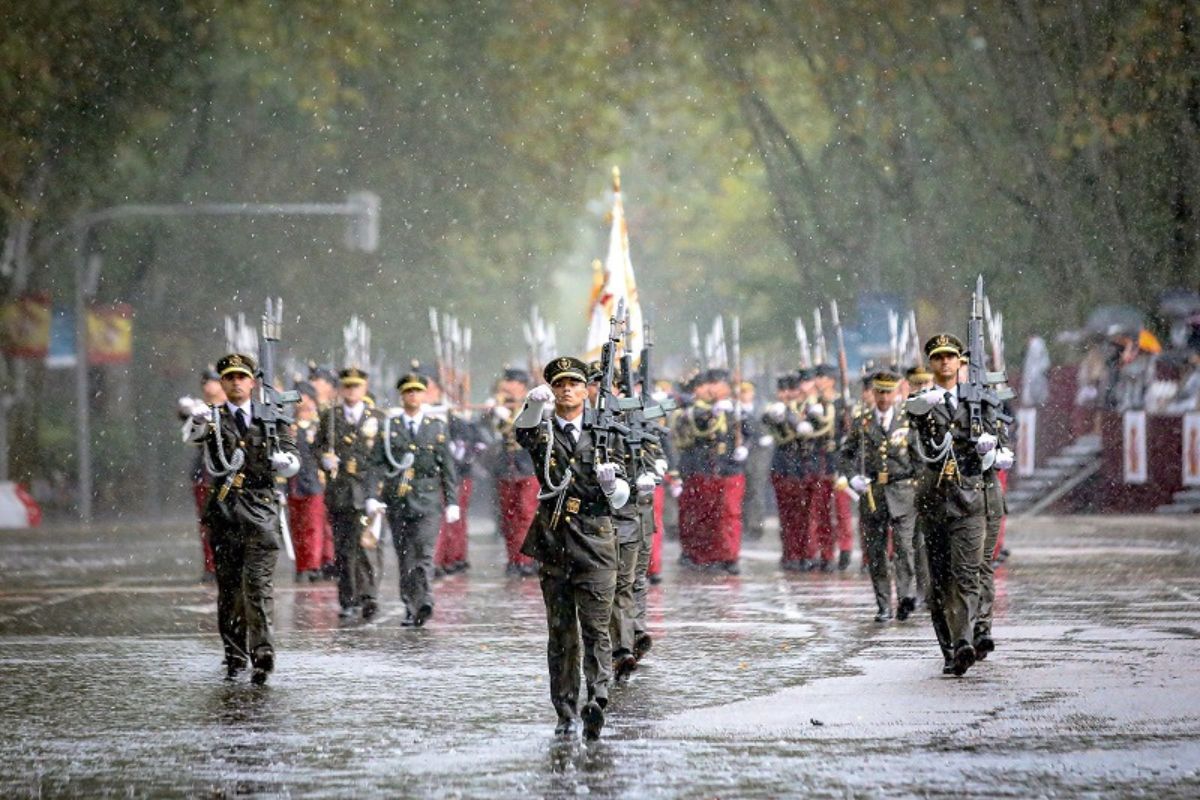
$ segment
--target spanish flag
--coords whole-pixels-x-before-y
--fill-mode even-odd
[[[32,359],[41,359],[46,357],[49,347],[51,323],[51,301],[49,293],[38,293],[17,297],[3,307],[3,348],[5,353],[13,358]]]
[[[118,303],[111,305],[93,305],[87,314],[88,348],[88,362],[93,365],[125,364],[132,360],[132,309],[128,304]]]
[[[613,167],[613,186],[614,196],[608,253],[601,271],[595,276],[590,309],[590,320],[584,359],[589,361],[599,359],[602,346],[608,340],[610,318],[615,314],[619,302],[623,300],[629,313],[628,348],[635,358],[639,357],[642,344],[642,313],[630,255],[629,238],[621,194],[619,168]]]

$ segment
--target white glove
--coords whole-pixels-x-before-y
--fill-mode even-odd
[[[491,411],[492,415],[501,422],[506,422],[510,420],[513,412],[506,406],[502,405],[496,405]]]
[[[270,460],[273,471],[280,477],[289,478],[295,475],[299,470],[300,465],[299,460],[296,455],[290,453],[280,452],[271,453]]]
[[[654,472],[660,477],[664,476],[669,468],[668,462],[664,459],[660,458],[655,460],[654,465]]]
[[[997,444],[997,437],[987,432],[980,434],[975,446],[976,451],[979,455],[983,455],[989,452],[995,448]]]
[[[823,405],[820,403],[815,402],[808,404],[806,412],[809,417],[813,419],[821,419],[824,415],[825,410]]]
[[[778,423],[784,419],[786,412],[786,405],[782,402],[775,402],[768,405],[765,410],[765,415],[771,420]]]
[[[478,453],[485,451],[488,447],[487,443],[482,441],[478,441],[473,445],[473,449]]]
[[[341,460],[333,453],[327,453],[321,456],[321,465],[327,472],[331,472],[339,466]]]
[[[206,404],[199,402],[195,402],[191,410],[190,415],[194,425],[201,425],[206,424],[212,421],[212,408]]]
[[[713,406],[714,411],[723,412],[732,412],[734,408],[733,401],[727,398],[717,401]]]
[[[460,462],[464,457],[466,453],[466,444],[461,440],[455,440],[450,443],[449,448],[450,453],[453,459]]]
[[[207,412],[209,407],[200,400],[187,396],[183,396],[178,399],[177,404],[178,413],[182,416],[195,416],[202,411]]]
[[[998,449],[995,461],[995,467],[1000,470],[1007,470],[1011,468],[1015,461],[1015,456],[1012,450],[1006,447]]]
[[[640,474],[636,480],[636,486],[639,493],[647,493],[652,492],[657,483],[655,476],[649,472],[645,472]]]
[[[606,495],[611,494],[614,490],[616,485],[617,465],[611,462],[596,464],[595,470],[597,478],[602,490]]]
[[[733,461],[740,463],[744,461],[748,458],[749,452],[748,448],[744,445],[740,445],[733,450],[732,457]]]
[[[797,433],[804,436],[810,435],[814,433],[814,426],[806,420],[801,420],[796,427]]]
[[[869,486],[869,481],[864,475],[855,475],[849,479],[849,487],[855,492],[860,495],[864,494],[867,490]]]
[[[366,501],[365,509],[368,516],[373,517],[384,512],[386,509],[386,504],[379,500],[372,498]]]
[[[531,403],[546,404],[554,399],[553,391],[549,385],[545,384],[541,384],[528,391],[527,400]]]
[[[456,504],[450,504],[445,507],[444,514],[445,523],[452,524],[457,523],[461,517],[461,513],[460,506]]]
[[[763,434],[758,438],[757,443],[762,448],[769,447],[774,441],[773,437],[769,434]]]
[[[679,498],[683,492],[683,487],[682,482],[676,481],[669,484],[669,493],[672,498]]]

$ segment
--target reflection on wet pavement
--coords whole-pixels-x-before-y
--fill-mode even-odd
[[[785,575],[776,568],[777,546],[769,537],[746,554],[738,578],[680,573],[668,559],[666,581],[650,591],[652,652],[631,681],[615,690],[606,734],[598,744],[555,741],[546,684],[544,618],[536,581],[503,578],[503,549],[487,530],[471,537],[472,572],[438,582],[436,615],[427,629],[402,628],[391,553],[385,571],[384,613],[372,624],[339,624],[332,584],[292,584],[283,562],[277,585],[278,670],[266,688],[224,679],[215,627],[215,589],[191,581],[196,569],[193,537],[180,528],[2,534],[0,568],[7,579],[0,600],[0,795],[184,795],[666,797],[1127,795],[1191,797],[1200,793],[1200,687],[1192,656],[1200,631],[1200,530],[1177,520],[1024,520],[1011,532],[1015,559],[998,573],[997,653],[960,680],[944,678],[927,619],[877,627],[869,583],[861,574]]]

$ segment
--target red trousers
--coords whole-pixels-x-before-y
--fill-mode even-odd
[[[663,484],[659,484],[654,491],[654,520],[655,528],[652,535],[650,559],[647,574],[653,577],[662,573],[662,553],[664,529],[663,518],[663,512],[665,492]]]
[[[852,503],[849,494],[843,491],[835,491],[834,495],[837,530],[837,548],[839,552],[850,552],[854,549],[855,539],[854,523],[852,513]]]
[[[807,489],[805,479],[801,477],[772,474],[771,479],[775,494],[779,514],[782,562],[796,562],[807,558],[810,549],[807,510]]]
[[[533,559],[521,553],[520,550],[537,511],[539,486],[537,478],[533,476],[503,479],[498,480],[496,486],[500,516],[500,529],[506,545],[508,564],[518,566],[533,564]]]
[[[457,500],[460,510],[460,519],[454,523],[447,523],[443,517],[435,547],[434,565],[443,569],[453,567],[467,562],[467,514],[473,486],[473,478],[465,477],[460,480]]]
[[[693,475],[685,478],[683,492],[679,499],[680,529],[680,540],[684,556],[699,564],[734,562],[739,559],[742,528],[741,508],[745,489],[745,476]]]
[[[835,544],[833,522],[834,504],[834,480],[829,476],[811,476],[806,479],[806,497],[808,513],[808,558],[812,559],[819,556],[822,560],[832,562],[835,558]]]
[[[295,569],[297,573],[319,570],[323,565],[324,534],[327,523],[326,509],[323,494],[302,497],[288,496],[288,517],[295,555]]]
[[[192,484],[197,514],[199,533],[201,541],[205,574],[215,575],[215,562],[209,529],[202,521],[204,511],[210,492],[210,486],[207,482],[197,481]]]

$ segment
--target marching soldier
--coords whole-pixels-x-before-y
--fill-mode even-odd
[[[318,417],[323,417],[337,400],[337,376],[332,369],[309,362],[309,370],[308,381],[316,393]],[[335,548],[330,518],[326,512],[321,539],[321,577],[328,580],[336,580],[337,576]],[[323,472],[320,476],[324,487],[325,476]]]
[[[921,472],[917,500],[918,514],[923,518],[931,577],[928,602],[935,630],[944,658],[943,673],[962,676],[975,662],[974,633],[980,605],[980,570],[989,517],[1001,514],[988,487],[995,481],[994,450],[1005,446],[1005,434],[990,406],[982,408],[981,430],[973,432],[968,403],[962,400],[958,378],[964,352],[961,340],[951,334],[939,334],[927,340],[924,347],[934,378],[935,387],[908,401],[907,410],[914,429],[911,439],[914,457],[927,467]]]
[[[894,544],[895,583],[898,606],[894,616],[903,621],[915,610],[916,603],[912,538],[915,521],[915,479],[908,452],[908,424],[903,407],[896,405],[896,392],[900,379],[898,374],[882,369],[870,378],[874,401],[856,414],[841,451],[843,473],[850,475],[849,486],[860,497],[859,514],[868,565],[877,604],[876,622],[886,622],[892,618],[892,579],[888,556],[889,530]]]
[[[251,399],[255,385],[256,363],[250,356],[231,352],[218,361],[217,370],[226,398],[223,404],[194,409],[186,437],[205,448],[207,464],[219,483],[207,502],[203,519],[211,532],[216,567],[218,600],[218,624],[224,646],[227,677],[232,678],[250,662],[254,684],[263,684],[274,668],[275,656],[272,633],[273,575],[280,544],[280,513],[274,489],[276,478],[289,478],[299,470],[300,463],[292,434],[284,425],[277,431],[279,450],[272,451],[260,405]]]
[[[316,389],[308,382],[300,382],[295,386],[300,396],[296,413],[296,441],[300,462],[300,471],[289,481],[288,502],[288,516],[294,544],[296,580],[316,582],[321,579],[324,531],[327,524],[327,516],[324,501],[324,487],[320,470],[318,436],[319,418]]]
[[[919,513],[914,527],[913,544],[915,579],[918,604],[924,603],[927,597],[930,584],[928,558],[925,541],[925,525]],[[933,375],[922,363],[906,369],[907,398],[913,397],[933,387]]]
[[[191,479],[202,549],[204,569],[201,580],[205,582],[215,581],[215,563],[211,541],[211,534],[203,520],[212,485],[212,477],[206,468],[202,450],[197,449],[191,472]],[[201,383],[202,399],[185,396],[180,398],[178,402],[179,417],[186,425],[195,411],[203,411],[211,406],[223,404],[226,398],[217,372],[209,366],[201,374]]]
[[[506,575],[526,577],[538,574],[534,560],[522,552],[522,545],[538,508],[538,481],[531,456],[518,442],[514,424],[515,417],[521,408],[528,390],[530,381],[529,373],[519,368],[505,368],[499,381],[490,415],[495,437],[489,461],[495,481],[498,511],[498,526],[505,543],[507,556]]]
[[[802,382],[802,391],[806,391],[805,412],[806,421],[812,426],[811,432],[800,436],[807,441],[804,451],[806,493],[805,497],[808,514],[809,562],[811,567],[826,572],[834,572],[837,541],[834,534],[835,515],[835,480],[837,449],[837,408],[835,404],[836,393],[833,389],[833,369],[828,365],[817,365],[808,374],[809,380]]]
[[[432,418],[441,420],[445,425],[448,445],[458,479],[456,502],[460,510],[459,518],[452,522],[443,518],[434,552],[434,578],[469,570],[467,518],[470,500],[474,488],[471,472],[476,455],[485,446],[476,424],[466,416],[466,411],[458,411],[433,376],[426,375],[427,386],[426,391],[425,413]],[[419,371],[417,362],[413,360],[414,371]]]
[[[1015,455],[1011,447],[1013,432],[1012,427],[998,422],[1005,444],[998,449],[991,478],[986,484],[988,513],[987,518],[987,527],[980,567],[980,607],[974,630],[973,645],[976,651],[977,660],[983,660],[996,649],[992,633],[992,623],[995,594],[995,582],[996,555],[1002,541],[1007,505],[1004,497],[1007,472],[1015,463]]]
[[[360,609],[364,620],[370,620],[378,612],[376,568],[372,557],[375,544],[367,538],[371,547],[364,547],[366,511],[368,467],[384,415],[366,402],[368,374],[352,365],[339,372],[340,402],[333,404],[322,416],[316,440],[322,448],[321,465],[326,477],[325,499],[334,537],[340,616],[344,619],[353,617]]]
[[[460,508],[457,504],[457,480],[454,461],[449,449],[447,425],[444,421],[426,416],[423,407],[428,382],[421,373],[413,372],[401,377],[396,386],[401,393],[402,413],[385,419],[382,434],[375,442],[370,461],[371,478],[366,508],[369,517],[386,511],[399,564],[400,594],[407,610],[404,624],[421,628],[433,613],[434,603],[431,589],[433,578],[433,557],[442,517],[451,524],[460,520]]]
[[[609,629],[617,569],[617,547],[612,512],[627,504],[631,490],[617,461],[600,461],[606,454],[597,450],[607,433],[595,430],[592,415],[583,413],[587,394],[587,364],[573,357],[553,358],[542,372],[547,384],[532,389],[515,421],[516,436],[538,467],[543,499],[521,550],[537,560],[549,631],[548,650],[551,699],[558,715],[557,735],[570,735],[582,715],[585,738],[598,739],[603,726],[611,673],[612,651]],[[581,638],[583,667],[588,699],[581,713],[578,709]],[[553,412],[543,417],[543,408],[553,400]]]
[[[806,513],[804,451],[808,444],[801,435],[810,436],[814,427],[805,417],[805,412],[800,403],[801,375],[788,374],[778,378],[776,400],[767,406],[763,415],[763,427],[773,439],[775,445],[771,463],[771,481],[775,494],[780,526],[781,552],[781,568],[787,571],[803,571],[809,563],[808,517]]]

